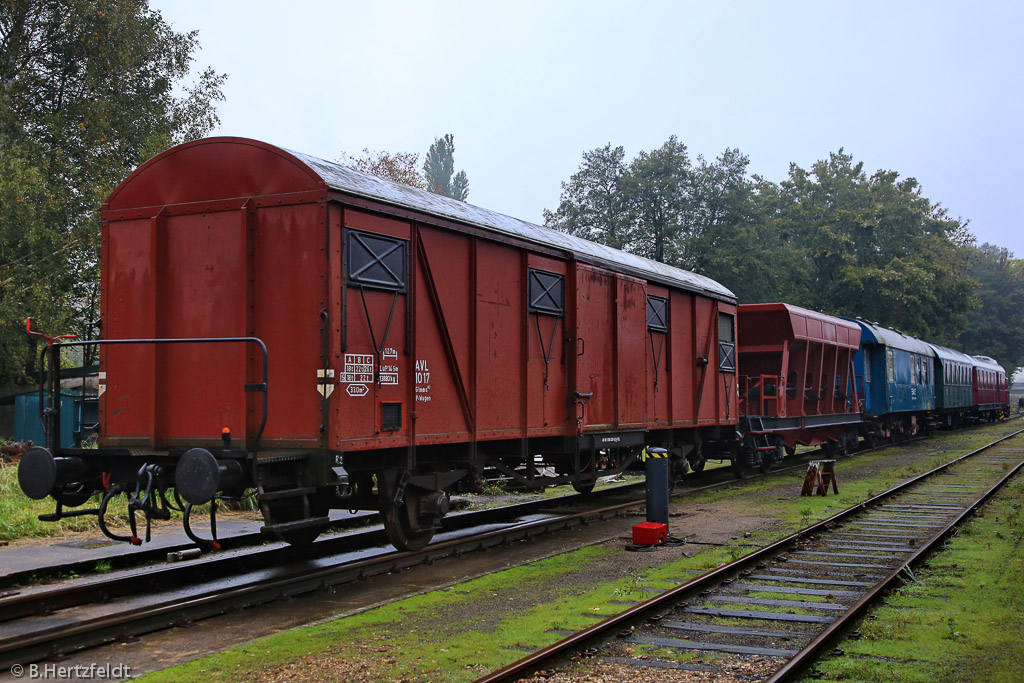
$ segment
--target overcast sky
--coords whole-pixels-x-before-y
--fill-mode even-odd
[[[436,136],[454,134],[456,167],[469,175],[469,202],[539,224],[543,209],[557,208],[561,183],[579,168],[582,153],[608,143],[625,147],[627,160],[675,135],[696,155],[712,158],[734,146],[750,157],[750,170],[778,183],[785,178],[791,161],[805,168],[842,147],[869,170],[890,169],[919,180],[927,197],[967,220],[978,241],[996,243],[1024,258],[1022,94],[1024,2],[855,1],[773,2],[623,2],[546,0],[542,2],[311,1],[150,0],[177,31],[199,30],[197,65],[229,74],[218,134],[250,137],[331,160],[366,149],[424,153]]]

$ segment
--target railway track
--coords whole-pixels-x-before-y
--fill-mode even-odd
[[[568,496],[447,516],[440,541],[418,552],[396,552],[388,548],[385,534],[380,527],[322,539],[307,549],[275,546],[214,554],[192,562],[151,567],[116,576],[98,577],[53,588],[29,589],[0,598],[0,670],[14,663],[23,664],[114,641],[131,639],[142,634],[313,591],[332,590],[336,586],[522,540],[622,514],[644,502],[635,494],[642,484],[601,490],[584,496]],[[676,496],[734,484],[729,468],[717,468],[690,477],[676,489]],[[772,471],[776,473],[802,468],[815,452],[811,451],[789,461],[794,464]]]
[[[630,666],[705,671],[710,667],[685,662],[691,652],[717,652],[739,660],[752,660],[768,672],[762,680],[786,681],[807,670],[811,663],[889,590],[900,583],[908,571],[933,551],[1024,466],[1024,430],[1020,430],[755,552],[640,603],[479,679],[477,683],[511,680],[538,673],[547,678],[574,659],[587,658]],[[656,656],[632,656],[639,650],[660,653]]]
[[[119,640],[127,640],[146,633],[317,590],[332,590],[336,586],[522,540],[622,514],[644,502],[636,494],[642,483],[587,493],[447,516],[441,540],[418,552],[398,552],[389,546],[382,528],[325,538],[305,549],[281,546],[207,556],[197,561],[148,568],[118,576],[102,577],[48,589],[29,589],[0,598],[0,670],[15,663],[24,664]],[[680,487],[690,492],[728,485],[733,481],[727,469],[708,471],[701,480],[715,483]]]

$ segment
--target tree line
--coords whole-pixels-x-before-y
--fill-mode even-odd
[[[805,169],[791,163],[787,178],[777,183],[748,173],[749,157],[730,147],[715,159],[693,158],[675,135],[658,148],[627,161],[622,147],[609,145],[585,152],[579,170],[563,183],[558,209],[544,212],[544,223],[549,227],[708,276],[731,288],[741,303],[786,302],[835,315],[860,317],[932,342],[995,358],[1011,372],[1024,364],[1024,263],[1005,249],[987,244],[977,246],[965,220],[955,218],[925,195],[916,179],[882,169],[870,174],[843,148]]]
[[[1008,368],[1024,365],[1024,265],[1003,247],[976,244],[965,223],[925,196],[916,180],[888,170],[869,173],[843,148],[805,169],[792,163],[787,178],[777,183],[748,173],[749,157],[730,147],[713,160],[693,156],[674,135],[659,148],[627,160],[622,147],[609,145],[584,153],[579,170],[563,183],[559,207],[543,214],[548,226],[713,277],[734,291],[741,302],[785,301],[833,314],[861,316],[935,342],[994,357]],[[0,385],[31,380],[37,360],[36,345],[24,332],[24,317],[31,313],[40,328],[56,333],[79,332],[98,317],[99,251],[99,206],[114,187],[143,161],[175,144],[205,136],[218,125],[217,110],[226,76],[208,68],[193,74],[194,55],[199,47],[196,31],[178,33],[144,0],[1,0],[0,5]],[[455,172],[453,135],[436,138],[421,163],[418,154],[373,152],[342,160],[352,167],[465,201],[470,187],[465,171]]]

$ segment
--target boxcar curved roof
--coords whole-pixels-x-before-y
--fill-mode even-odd
[[[324,189],[361,198],[482,229],[573,254],[581,260],[663,283],[733,301],[736,297],[730,290],[710,278],[449,198],[354,170],[339,164],[251,139],[235,137],[213,137],[182,144],[165,151],[142,164],[111,193],[103,209],[111,212],[260,195]]]
[[[1005,369],[992,358],[985,356],[971,356],[972,365],[976,367],[996,372],[1001,374],[1005,374]]]
[[[904,334],[900,332],[858,319],[846,318],[860,325],[862,329],[862,340],[864,341],[924,355],[934,356],[932,349],[928,344],[918,339]]]
[[[962,352],[952,349],[934,344],[928,342],[928,346],[933,350],[935,356],[942,360],[973,365],[973,361],[972,357]]]
[[[342,192],[391,204],[518,238],[530,242],[560,249],[599,263],[603,263],[616,268],[625,268],[643,277],[673,284],[686,289],[706,292],[725,298],[736,299],[730,290],[710,278],[564,233],[410,186],[360,172],[342,165],[298,152],[286,150],[314,170],[331,189]]]

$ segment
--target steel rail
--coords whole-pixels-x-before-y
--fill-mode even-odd
[[[493,513],[497,521],[506,521],[499,518],[502,510],[507,518],[528,513],[530,506],[551,507],[573,504],[583,496],[596,497],[641,487],[642,482],[603,489],[586,494],[575,494],[447,516],[442,521],[442,530],[447,531],[466,528],[464,523],[453,524],[453,520],[460,520],[471,514]],[[782,466],[774,467],[767,473],[754,471],[742,480],[737,480],[730,474],[724,481],[706,484],[699,488],[686,488],[673,492],[673,497],[743,481],[755,481],[766,476],[791,471],[804,465],[809,459],[822,455],[821,448],[786,457]],[[14,572],[0,576],[0,587],[31,581],[33,577],[46,576],[48,570],[83,573],[91,572],[98,559],[91,559],[66,563],[53,568],[39,567]],[[115,568],[125,568],[163,560],[171,552],[195,548],[195,544],[190,542],[185,544],[154,549],[141,548],[130,554],[108,558]],[[219,538],[223,551],[257,546],[267,540],[259,531]],[[374,511],[364,515],[332,522],[329,528],[335,531],[346,530],[380,523],[379,514]],[[690,473],[682,480],[684,488],[687,482],[696,483],[729,473],[728,468],[717,468]],[[342,552],[347,548],[323,548],[323,544],[336,542],[337,537],[326,535],[314,546],[320,555]],[[895,444],[881,444],[874,447],[863,447],[848,455],[850,457],[891,447]],[[388,543],[383,531],[377,531],[380,541],[374,539],[373,544]],[[0,622],[4,621],[3,611],[8,602],[0,598]],[[901,443],[908,443],[929,437],[915,437]],[[61,607],[72,606],[61,602]],[[293,556],[297,549],[291,548]]]
[[[49,629],[0,642],[0,668],[17,663],[21,664],[218,615],[233,610],[317,590],[328,590],[337,585],[410,568],[442,559],[534,538],[545,533],[569,529],[613,516],[643,504],[643,498],[521,524],[468,537],[440,542],[418,551],[394,551],[378,557],[312,570],[302,568],[287,576],[257,581],[225,591],[218,589],[72,624],[65,621]],[[730,479],[687,490],[684,495],[733,485],[736,480]],[[42,593],[17,596],[22,610],[39,603]],[[557,498],[520,504],[535,512],[558,503]],[[193,564],[179,568],[193,576],[204,569],[204,564]],[[96,590],[100,585],[95,583],[74,589],[80,591]],[[564,496],[578,500],[594,499],[594,493],[584,496]],[[603,489],[610,495],[630,487]],[[144,575],[138,580],[151,581],[153,576]],[[381,535],[383,531],[375,530],[368,534]],[[11,597],[0,601],[1,609]],[[293,549],[283,547],[282,551],[295,553]]]
[[[541,534],[587,524],[598,518],[605,518],[627,507],[636,507],[636,501],[527,523],[464,538],[441,542],[418,551],[396,551],[382,556],[314,570],[300,569],[290,576],[255,581],[248,585],[181,598],[71,625],[65,621],[47,630],[0,642],[0,668],[16,663],[32,662],[46,656],[91,646],[177,624],[276,599],[284,595],[291,596],[381,574],[395,572],[448,557],[458,557],[465,553],[531,539]]]
[[[0,642],[0,667],[14,663],[24,663],[217,615],[229,611],[315,590],[328,590],[337,585],[386,573],[395,572],[448,557],[458,557],[465,553],[529,539],[542,534],[588,524],[596,518],[603,519],[642,504],[644,500],[631,500],[609,506],[526,523],[469,537],[441,542],[417,551],[388,553],[379,557],[313,570],[298,570],[293,575],[258,581],[226,591],[214,590],[71,625],[66,622],[52,629]],[[528,509],[534,512],[573,500],[593,500],[595,494],[534,501],[477,513],[519,511],[520,515]],[[733,485],[737,481],[731,478],[680,492],[685,495]],[[22,610],[54,592],[48,591],[17,596]],[[73,590],[100,592],[101,599],[108,600],[112,591],[102,594],[103,582],[94,582]],[[207,569],[205,564],[180,565],[180,570],[192,574]],[[607,496],[627,492],[630,486],[605,489],[600,492]],[[802,463],[770,471],[776,473],[799,468]],[[706,575],[711,580],[732,564]],[[0,600],[0,608],[13,603],[12,598]],[[382,536],[382,530],[366,532],[367,536]],[[147,574],[138,579],[152,583],[154,577]],[[294,555],[294,549],[284,548],[287,553]],[[465,518],[475,513],[450,517]]]
[[[766,683],[778,683],[791,680],[810,665],[826,647],[839,637],[852,622],[858,618],[879,600],[886,592],[903,582],[902,577],[904,571],[915,565],[942,543],[958,528],[974,515],[976,511],[1001,489],[1005,486],[1010,479],[1024,468],[1024,461],[1021,461],[979,497],[927,543],[905,560],[880,582],[873,587],[848,609],[799,651],[768,679]]]
[[[794,545],[805,537],[827,529],[857,514],[874,505],[914,486],[924,480],[1024,432],[1021,429],[898,485],[867,500],[856,504],[828,518],[724,565],[632,607],[477,679],[474,683],[494,683],[525,675],[559,654],[578,648],[585,642],[607,634],[641,616],[667,605],[674,605],[685,595],[715,584],[717,580],[756,564]],[[818,651],[828,639],[824,639],[814,647],[814,652]],[[902,565],[894,574],[898,576],[903,569]],[[914,558],[920,557],[921,552],[916,552]],[[966,512],[957,518],[965,517]]]
[[[312,560],[387,545],[389,540],[381,527],[374,528],[347,534],[325,537],[307,548],[277,545],[252,552],[206,556],[194,562],[157,566],[126,576],[107,577],[46,590],[25,592],[0,599],[0,623],[24,617],[37,615],[93,602],[97,596],[104,601],[123,596],[178,586],[194,582],[196,572],[202,572],[208,581],[242,571],[274,566],[297,560]],[[541,511],[574,506],[586,501],[596,501],[629,493],[643,483],[603,489],[585,497],[575,494],[551,499],[531,501],[500,507],[472,511],[445,517],[442,530],[449,532],[496,523],[513,523],[516,518]],[[156,555],[164,556],[168,549],[161,549]],[[634,505],[644,503],[641,499],[630,502]],[[96,562],[92,560],[84,564],[91,566]],[[28,575],[36,572],[26,569]],[[63,565],[62,571],[70,567]]]
[[[0,622],[80,605],[90,601],[90,593],[102,594],[105,601],[123,595],[152,590],[154,585],[169,587],[185,583],[172,578],[178,573],[189,579],[193,578],[197,567],[212,577],[231,573],[236,566],[243,564],[251,570],[253,561],[264,567],[274,562],[274,556],[280,555],[289,559],[312,559],[384,545],[389,543],[385,533],[379,526],[379,515],[375,513],[354,518],[354,524],[344,524],[344,519],[334,523],[335,528],[353,528],[371,523],[375,528],[350,534],[325,536],[310,547],[275,546],[258,553],[204,556],[202,560],[167,567],[161,566],[130,576],[109,577],[49,590],[17,594],[0,599]],[[448,532],[466,529],[472,526],[512,522],[518,517],[618,496],[643,487],[643,481],[601,489],[585,494],[572,494],[449,515],[442,520],[442,532]],[[138,552],[123,557],[128,562],[160,561],[171,551],[194,548],[194,543],[157,550]],[[672,493],[674,498],[732,485],[738,480],[730,478],[691,488],[681,488]],[[30,569],[4,576],[0,586],[39,575],[40,569]],[[60,565],[60,571],[89,571],[97,563],[95,559]],[[232,547],[231,541],[250,536],[262,538],[259,532],[221,540],[226,548],[241,548],[254,545],[240,542]],[[729,473],[725,467],[704,471],[695,483]],[[806,454],[800,454],[801,461],[768,472],[774,474],[799,469]],[[639,498],[620,504],[624,508],[643,504],[645,499]],[[760,474],[747,479],[752,482],[765,475]]]

